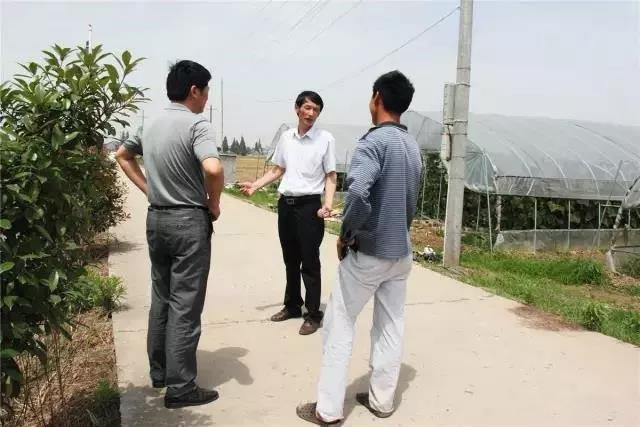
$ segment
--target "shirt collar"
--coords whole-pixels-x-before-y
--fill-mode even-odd
[[[294,126],[294,135],[297,139],[302,140],[302,139],[307,137],[310,139],[314,139],[317,133],[317,128],[315,125],[310,128],[305,135],[301,137],[298,132],[298,126]]]
[[[372,127],[369,131],[370,132],[376,129],[389,126],[395,127],[405,131],[407,131],[407,126],[403,125],[404,124],[389,121],[380,123],[376,126]]]
[[[361,138],[362,139],[369,135],[369,134],[375,130],[385,127],[394,127],[398,129],[402,130],[406,132],[408,130],[407,126],[404,125],[399,123],[387,121],[388,122],[383,122],[369,129]]]
[[[176,102],[171,102],[166,108],[166,110],[175,110],[191,112],[191,110],[184,105]]]

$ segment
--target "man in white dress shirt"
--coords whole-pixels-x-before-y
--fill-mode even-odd
[[[313,126],[323,108],[323,101],[317,93],[310,91],[304,91],[298,95],[295,104],[295,110],[298,117],[298,126],[282,133],[271,161],[275,165],[264,176],[254,182],[246,182],[239,184],[245,194],[251,196],[259,189],[277,180],[283,178],[277,191],[281,194],[278,204],[278,230],[286,271],[286,285],[283,309],[271,317],[272,321],[281,321],[302,317],[302,309],[303,303],[307,310],[299,334],[308,335],[313,333],[319,328],[324,314],[320,309],[321,289],[321,270],[319,250],[324,234],[324,218],[331,216],[337,180],[335,153],[335,141],[331,133]],[[307,293],[303,302],[301,293],[301,276]]]

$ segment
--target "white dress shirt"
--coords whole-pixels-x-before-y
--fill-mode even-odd
[[[335,140],[331,133],[315,127],[311,128],[304,136],[299,136],[297,127],[283,132],[278,143],[271,162],[285,169],[278,191],[281,195],[290,196],[319,195],[324,193],[326,174],[336,171],[335,146]]]

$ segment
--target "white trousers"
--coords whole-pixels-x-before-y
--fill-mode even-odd
[[[412,256],[399,259],[386,259],[350,252],[339,266],[337,281],[330,298],[324,320],[323,333],[324,344],[322,365],[318,387],[317,413],[326,421],[334,421],[343,418],[343,409],[348,376],[348,367],[352,351],[355,321],[366,303],[374,296],[373,322],[371,332],[371,343],[370,362],[371,374],[369,392],[370,405],[375,409],[384,412],[393,412],[394,397],[400,371],[403,348],[404,320],[404,307],[406,295],[406,284],[412,265]]]

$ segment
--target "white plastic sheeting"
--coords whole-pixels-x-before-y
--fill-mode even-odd
[[[519,117],[471,113],[469,120],[469,140],[466,163],[466,185],[470,190],[483,193],[487,192],[505,195],[527,196],[553,198],[624,201],[626,195],[625,207],[640,207],[640,181],[627,196],[629,189],[640,174],[640,127],[571,120],[554,119],[535,117]],[[421,149],[428,152],[440,152],[442,137],[441,113],[423,113],[409,110],[403,115],[401,120],[416,139]],[[340,173],[346,171],[357,142],[370,126],[318,123],[320,127],[332,133],[336,140],[337,169]],[[282,123],[274,136],[269,154],[273,153],[282,132],[295,125]]]
[[[622,207],[626,209],[637,208],[635,207],[640,207],[640,176],[639,176],[629,190],[629,192],[625,198],[622,203]]]
[[[509,195],[574,199],[611,200],[622,201],[631,185],[640,174],[640,127],[617,125],[591,122],[530,117],[514,117],[489,114],[470,114],[468,131],[469,135],[466,164],[466,186],[473,191],[486,192]],[[439,153],[442,139],[441,113],[422,113],[410,111],[403,115],[402,119],[423,149]],[[636,207],[640,202],[640,184],[628,198]]]

